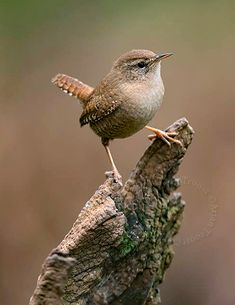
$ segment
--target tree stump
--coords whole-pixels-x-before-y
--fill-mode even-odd
[[[166,130],[179,132],[176,138],[182,142],[182,146],[174,143],[170,146],[158,139],[149,146],[126,182],[123,187],[121,180],[115,180],[112,172],[107,174],[107,179],[85,205],[70,231],[56,249],[52,251],[45,261],[33,295],[30,301],[30,305],[139,305],[145,304],[150,305],[158,304],[160,300],[159,291],[159,285],[163,280],[164,275],[173,258],[173,236],[178,232],[181,222],[185,203],[181,200],[181,194],[175,192],[180,183],[179,179],[174,177],[185,154],[192,140],[193,132],[186,119],[182,117]]]

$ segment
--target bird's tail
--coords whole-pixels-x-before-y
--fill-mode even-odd
[[[58,74],[50,81],[64,92],[79,99],[82,103],[84,105],[89,98],[89,97],[94,89],[91,87],[83,83],[75,78],[68,76],[64,74]]]

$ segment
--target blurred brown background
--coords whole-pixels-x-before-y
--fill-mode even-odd
[[[173,51],[175,56],[163,63],[163,74],[166,90],[164,104],[151,125],[164,128],[180,117],[186,116],[196,131],[194,140],[183,163],[179,174],[183,181],[181,190],[187,203],[183,225],[180,234],[176,237],[175,258],[160,289],[164,305],[229,304],[235,301],[234,284],[235,278],[234,208],[235,187],[231,184],[234,180],[234,109],[235,97],[234,82],[235,78],[234,53],[235,1],[153,1],[67,1],[55,0],[45,1],[14,0],[0,4],[0,74],[1,90],[0,113],[0,161],[1,165],[0,180],[0,227],[1,241],[0,278],[1,284],[0,303],[6,305],[16,304],[20,305],[27,304],[35,286],[42,262],[52,248],[57,245],[70,228],[82,206],[104,180],[104,171],[109,169],[109,163],[99,139],[89,128],[80,129],[78,119],[82,109],[76,100],[63,94],[50,84],[51,77],[60,72],[75,76],[93,86],[107,73],[114,59],[124,52],[134,48],[144,48],[156,51]],[[111,147],[118,167],[125,179],[149,144],[146,138],[148,132],[143,130],[131,138],[115,141]]]

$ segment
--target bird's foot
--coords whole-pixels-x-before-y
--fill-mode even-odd
[[[117,169],[112,169],[114,170],[105,172],[106,177],[108,178],[112,178],[116,184],[117,183],[121,185],[119,186],[123,186],[122,181],[122,177],[118,171]]]
[[[153,140],[159,138],[163,140],[167,145],[171,146],[171,142],[174,143],[176,143],[182,146],[182,145],[181,141],[178,140],[173,138],[173,137],[178,135],[178,133],[176,132],[166,132],[149,126],[145,126],[147,129],[155,133],[153,134],[155,135],[150,135],[149,134],[148,139],[152,141]]]

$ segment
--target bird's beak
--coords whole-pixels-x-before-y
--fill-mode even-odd
[[[159,61],[163,59],[167,58],[173,55],[173,53],[165,53],[157,55],[156,56],[154,60],[155,61]]]

